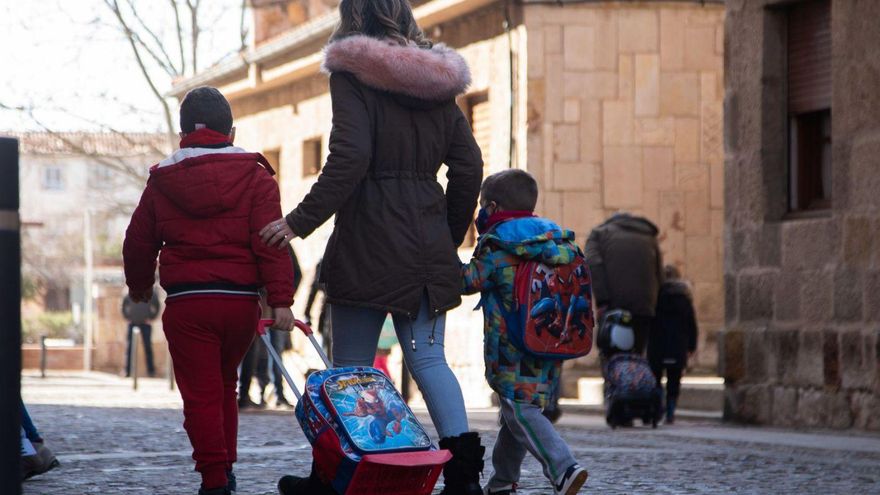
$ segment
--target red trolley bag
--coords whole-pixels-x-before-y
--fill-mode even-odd
[[[448,450],[438,450],[386,375],[372,367],[333,368],[309,326],[297,320],[295,324],[308,338],[320,355],[328,369],[311,373],[307,378],[304,393],[300,393],[275,350],[266,329],[274,320],[260,321],[258,332],[272,358],[297,398],[295,415],[313,448],[313,456],[319,477],[341,495],[430,495],[443,468],[452,456]]]

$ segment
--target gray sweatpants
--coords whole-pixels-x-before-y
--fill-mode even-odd
[[[542,409],[535,405],[517,402],[500,397],[501,427],[495,444],[492,459],[494,473],[488,484],[489,488],[501,488],[518,482],[520,478],[521,466],[527,452],[531,453],[542,465],[544,474],[554,485],[560,480],[568,468],[576,463],[569,448],[548,419],[542,415]]]

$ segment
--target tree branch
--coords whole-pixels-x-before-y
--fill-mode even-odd
[[[147,33],[157,47],[162,56],[161,59],[155,51],[151,48],[138,35],[138,40],[142,46],[166,72],[170,76],[174,77],[182,75],[182,70],[178,69],[169,54],[165,49],[164,44],[153,30],[148,26],[140,15],[135,6],[133,0],[125,0],[128,6],[132,15],[141,27],[143,31]]]
[[[185,0],[190,13],[191,35],[191,50],[192,74],[195,75],[198,71],[198,50],[200,31],[198,19],[198,12],[200,4],[200,0]]]
[[[176,29],[176,33],[178,41],[179,54],[181,62],[181,66],[180,75],[185,75],[187,67],[183,37],[183,30],[176,0],[169,0],[172,9],[174,14]]]
[[[242,0],[240,12],[240,23],[239,27],[240,39],[240,47],[239,51],[244,52],[247,46],[247,42],[248,30],[245,24],[246,12],[248,4],[248,0]]]
[[[118,4],[117,0],[104,0],[105,5],[114,13],[128,41],[141,72],[151,91],[157,99],[162,107],[167,127],[167,132],[169,140],[169,144],[173,146],[175,141],[174,136],[174,126],[170,106],[154,83],[144,62],[135,39],[135,35],[124,18]]]

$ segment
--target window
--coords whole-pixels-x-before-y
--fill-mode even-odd
[[[272,167],[276,173],[274,177],[276,181],[280,184],[281,180],[282,167],[281,162],[280,149],[273,150],[264,150],[262,153]]]
[[[45,309],[48,311],[70,311],[71,307],[70,294],[70,288],[62,283],[62,282],[50,281],[45,290],[44,301]]]
[[[109,167],[103,164],[92,164],[89,169],[89,177],[90,187],[97,189],[112,189],[115,183],[115,178],[113,170]]]
[[[487,165],[491,163],[490,156],[492,136],[491,121],[491,110],[489,104],[489,100],[488,93],[484,92],[468,96],[466,102],[468,111],[466,113],[472,128],[475,139],[482,152],[484,164]]]
[[[308,177],[316,175],[320,172],[322,164],[322,139],[320,137],[303,141],[303,177]]]
[[[459,100],[459,105],[469,122],[476,141],[481,151],[485,169],[491,162],[490,155],[492,138],[491,119],[491,110],[489,104],[489,96],[487,92],[481,92],[469,95]],[[478,235],[475,227],[472,223],[466,234],[463,245],[468,247],[476,245]]]
[[[64,184],[62,171],[60,167],[52,165],[43,167],[42,179],[41,183],[44,190],[62,191],[64,188]]]
[[[832,196],[831,173],[831,55],[830,0],[814,0],[797,4],[788,9],[787,62],[788,112],[789,210],[793,212],[830,209]]]

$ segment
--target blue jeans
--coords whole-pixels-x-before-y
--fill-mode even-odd
[[[27,439],[33,442],[41,442],[43,441],[26,408],[23,402],[21,402],[22,418],[22,427],[26,433]]]
[[[469,430],[463,396],[458,381],[446,362],[444,345],[445,313],[433,316],[430,311],[427,297],[424,297],[417,318],[413,320],[399,314],[393,317],[396,332],[403,351],[405,361],[424,398],[431,418],[441,438],[460,436]],[[333,304],[331,308],[331,319],[333,327],[333,367],[362,366],[372,366],[375,356],[382,325],[387,314],[379,310],[352,307]],[[415,339],[415,351],[412,343]]]

